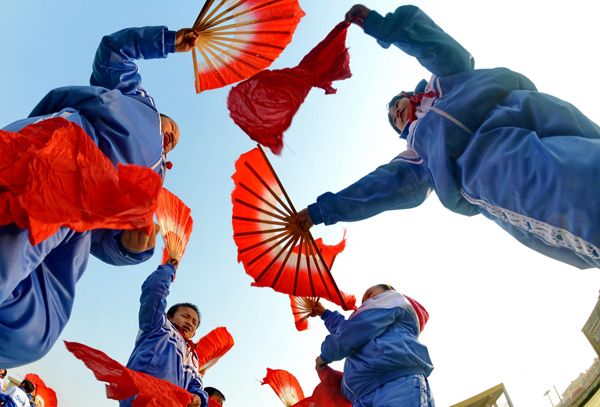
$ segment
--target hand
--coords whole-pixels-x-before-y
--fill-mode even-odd
[[[298,213],[295,220],[296,227],[300,230],[304,232],[306,232],[314,225],[311,219],[307,207],[299,212]]]
[[[188,407],[200,407],[201,403],[201,400],[199,396],[195,395],[191,402],[192,403],[188,404]]]
[[[346,13],[345,18],[346,20],[359,26],[364,29],[364,23],[367,17],[371,10],[363,5],[358,4],[355,5]]]
[[[172,265],[175,269],[176,271],[178,268],[178,264],[179,264],[177,260],[173,258],[169,258],[165,263],[165,264],[169,264]]]
[[[121,238],[121,242],[124,247],[128,250],[132,252],[144,252],[154,247],[156,242],[156,236],[159,231],[159,226],[156,224],[154,224],[154,228],[150,235],[149,235],[143,231],[133,230],[125,230]]]
[[[177,31],[176,35],[175,52],[187,52],[193,49],[198,38],[199,38],[200,34],[192,29],[185,28]]]
[[[319,355],[316,360],[316,370],[320,371],[326,368],[328,364],[323,361]]]
[[[312,314],[311,312],[310,317],[312,317],[321,316],[326,310],[326,308],[319,302],[318,301],[312,309]]]

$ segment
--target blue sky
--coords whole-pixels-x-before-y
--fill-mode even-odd
[[[338,242],[347,227],[348,249],[338,257],[333,271],[340,288],[360,297],[366,288],[377,283],[388,283],[421,302],[432,316],[420,340],[429,347],[435,369],[429,379],[439,407],[453,404],[504,381],[515,406],[547,406],[543,393],[554,385],[561,391],[592,363],[595,354],[580,331],[597,300],[600,283],[599,270],[580,271],[530,251],[484,217],[465,218],[445,210],[433,194],[419,209],[388,213],[360,223],[313,228],[313,234],[331,243]],[[268,368],[288,370],[297,377],[308,395],[319,381],[313,367],[326,331],[318,319],[310,331],[296,333],[287,297],[267,289],[250,288],[251,279],[236,261],[236,248],[232,238],[230,197],[235,159],[255,145],[229,118],[225,101],[230,87],[195,95],[191,54],[172,54],[165,60],[139,61],[145,89],[153,96],[160,111],[176,119],[181,129],[181,142],[169,158],[175,164],[164,184],[191,207],[196,226],[170,295],[169,303],[188,301],[198,304],[203,315],[198,337],[218,326],[227,326],[237,344],[205,377],[205,384],[223,390],[229,406],[279,406],[280,402],[270,389],[258,383]],[[410,90],[430,74],[413,59],[394,48],[384,50],[354,25],[348,34],[353,78],[334,84],[339,93],[325,97],[323,90],[313,89],[285,135],[286,146],[281,157],[270,157],[297,209],[311,203],[323,192],[340,190],[405,149],[387,122],[385,104],[402,89]],[[596,122],[600,122],[599,86],[595,73],[600,61],[597,51],[597,8],[582,0],[564,3],[529,0],[496,2],[459,0],[450,2],[432,0],[415,2],[474,55],[478,69],[504,66],[527,75],[541,91],[569,100]],[[165,25],[174,30],[192,25],[203,3],[199,1],[126,0],[84,1],[1,0],[0,23],[6,32],[0,44],[0,128],[25,116],[52,87],[87,84],[96,47],[103,35],[131,26]],[[93,259],[79,283],[72,317],[61,338],[97,348],[125,364],[136,339],[140,285],[160,262],[160,249],[154,257],[139,267],[113,268]],[[105,398],[102,384],[58,342],[48,356],[33,364],[9,370],[12,376],[36,372],[56,391],[62,407],[84,403],[89,407],[116,405]],[[271,68],[294,67],[341,19],[354,2],[299,0],[305,12],[292,42]],[[366,4],[383,13],[394,10],[400,3],[380,0]]]

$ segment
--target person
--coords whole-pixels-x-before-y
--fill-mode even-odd
[[[27,380],[23,380],[19,386],[9,387],[4,393],[0,394],[0,406],[7,407],[29,407],[32,395],[35,390],[35,386],[31,381]]]
[[[393,44],[419,61],[432,75],[430,82],[422,81],[413,92],[403,92],[392,99],[389,105],[388,118],[392,126],[407,143],[407,149],[392,160],[338,193],[326,192],[300,213],[296,224],[308,229],[314,224],[359,221],[389,210],[417,208],[434,190],[444,207],[467,217],[480,214],[492,220],[526,246],[547,256],[579,268],[600,267],[600,206],[598,202],[600,191],[600,128],[572,105],[557,98],[537,91],[535,85],[525,76],[504,68],[475,70],[472,55],[433,22],[425,13],[415,6],[403,6],[384,17],[362,5],[354,5],[345,17],[361,27],[385,49]]]
[[[223,406],[226,399],[222,392],[217,389],[213,387],[205,387],[204,389],[208,395],[210,404],[211,399],[213,400],[220,405]]]
[[[5,388],[5,378],[7,375],[8,374],[7,369],[0,369],[0,393],[4,392]]]
[[[165,380],[186,390],[193,395],[193,399],[189,407],[206,407],[208,403],[208,396],[203,386],[199,371],[199,361],[195,350],[196,346],[191,340],[200,324],[200,313],[197,307],[190,303],[181,303],[173,305],[166,311],[170,284],[173,280],[178,266],[177,260],[169,259],[165,264],[158,267],[145,281],[142,286],[142,293],[140,298],[139,325],[140,330],[136,339],[134,349],[126,366],[130,369],[137,371]],[[119,402],[121,407],[130,407],[134,398]]]
[[[171,32],[164,27],[127,28],[103,38],[96,54],[89,86],[72,86],[55,89],[48,93],[33,110],[29,117],[6,126],[3,130],[15,132],[32,123],[59,117],[80,125],[113,164],[135,164],[152,168],[164,178],[167,152],[171,151],[179,141],[179,128],[173,120],[159,113],[153,100],[141,85],[141,78],[134,59],[166,58],[169,53],[190,51],[197,36],[190,28]],[[153,256],[157,227],[149,234],[133,230],[125,231],[101,229],[79,233],[62,226],[57,233],[35,246],[29,243],[27,230],[20,229],[13,223],[0,227],[0,344],[0,365],[9,368],[30,363],[43,357],[52,347],[68,321],[72,310],[76,283],[85,271],[90,253],[105,263],[118,266],[138,264]]]
[[[399,293],[392,287],[386,284],[379,284],[367,289],[362,299],[362,304],[347,320],[340,313],[328,310],[319,302],[314,306],[312,316],[319,315],[330,333],[322,343],[320,356],[316,360],[316,370],[322,370],[331,362],[345,359],[341,393],[356,407],[434,407],[435,405],[427,379],[433,369],[427,347],[420,342],[418,338],[428,319],[428,313],[419,303]]]

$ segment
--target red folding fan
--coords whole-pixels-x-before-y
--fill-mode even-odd
[[[303,391],[297,379],[290,373],[284,370],[275,370],[267,368],[267,374],[261,383],[263,385],[268,384],[275,392],[285,406],[290,407],[297,403],[305,398]]]
[[[319,298],[315,297],[297,297],[290,295],[290,300],[291,304],[292,312],[294,316],[296,329],[299,331],[303,331],[307,329],[309,325],[308,320],[312,312],[313,307],[319,302]]]
[[[236,173],[232,176],[236,187],[232,194],[234,239],[238,249],[238,262],[242,262],[247,273],[254,278],[253,286],[270,287],[279,292],[296,296],[325,298],[346,310],[355,309],[355,298],[340,291],[331,273],[330,269],[336,255],[344,249],[345,241],[335,246],[326,246],[315,240],[309,231],[296,224],[297,213],[294,207],[261,147],[248,151],[236,161]],[[319,243],[328,250],[319,250]]]
[[[163,262],[169,258],[175,259],[179,262],[183,255],[193,228],[193,220],[191,216],[191,210],[176,196],[163,187],[158,200],[158,206],[156,212],[156,216],[165,245],[165,253],[163,257]]]
[[[207,0],[192,28],[200,35],[192,52],[197,93],[207,90],[219,88],[248,78],[270,65],[280,54],[290,42],[297,25],[304,14],[296,0],[241,0],[237,1],[225,0]],[[199,64],[195,49],[200,53],[202,59]]]
[[[234,343],[233,337],[230,334],[225,327],[220,327],[213,330],[203,337],[197,342],[197,352],[199,360],[199,368],[198,370],[203,378],[207,370],[217,363],[219,359],[223,356],[233,347]]]
[[[37,406],[46,407],[57,407],[58,403],[56,393],[53,389],[47,387],[43,380],[39,376],[35,374],[28,374],[25,376],[25,380],[29,380],[34,384],[35,388],[34,396],[31,401]]]

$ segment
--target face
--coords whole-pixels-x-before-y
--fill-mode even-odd
[[[163,116],[160,116],[164,140],[164,148],[166,153],[172,151],[178,143],[180,134],[178,125],[171,119]]]
[[[220,395],[216,394],[213,395],[209,397],[215,400],[215,401],[221,405],[223,405],[224,401],[222,397]]]
[[[376,296],[385,292],[386,290],[378,286],[374,286],[368,289],[367,289],[363,296],[362,301],[362,303]]]
[[[199,323],[199,319],[198,315],[195,310],[189,307],[184,306],[180,306],[174,314],[173,317],[168,316],[169,321],[178,326],[183,332],[185,336],[189,339],[193,338],[198,327]]]
[[[392,118],[395,127],[402,131],[408,122],[410,115],[410,102],[409,98],[405,97],[395,101],[394,105],[390,106],[389,113]]]
[[[5,370],[7,369],[0,369],[0,377],[3,377],[1,378],[5,377],[7,371]]]

